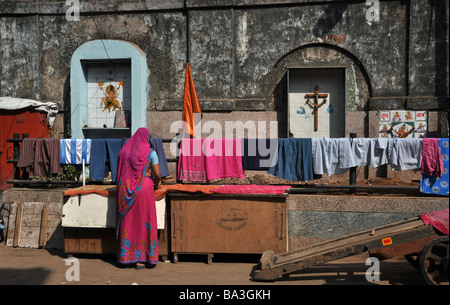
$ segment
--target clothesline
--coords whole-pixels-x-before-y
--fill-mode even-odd
[[[178,168],[178,179],[183,181],[200,182],[207,182],[219,176],[223,178],[230,177],[240,178],[244,176],[244,170],[248,169],[259,170],[266,170],[271,174],[280,178],[293,181],[308,181],[325,174],[329,176],[344,173],[353,167],[368,166],[375,168],[389,164],[393,170],[399,171],[406,170],[421,170],[423,179],[430,177],[436,177],[443,181],[439,192],[433,191],[442,195],[448,195],[448,182],[447,186],[441,173],[448,173],[448,148],[446,153],[438,144],[438,140],[448,147],[448,138],[442,139],[364,138],[296,138],[280,139],[182,139],[180,146],[180,154]],[[229,151],[227,155],[223,155],[223,147]],[[222,149],[216,149],[216,145]],[[216,153],[221,151],[222,155]]]
[[[330,176],[344,173],[353,167],[368,166],[374,168],[389,164],[393,170],[422,170],[421,191],[448,195],[448,138],[439,139],[435,138],[404,139],[400,138],[286,138],[253,139],[249,138],[237,139],[197,139],[183,138],[180,144],[177,175],[179,181],[201,182],[232,177],[245,179],[245,170],[262,170],[282,179],[293,181],[306,181],[319,178],[324,174]],[[121,139],[35,139],[29,138],[24,140],[17,165],[30,173],[50,176],[61,171],[61,164],[80,164],[83,159],[90,167],[90,179],[103,181],[105,172],[106,160],[109,159],[110,169],[114,183],[117,171],[117,157],[123,144]],[[152,144],[157,151],[163,177],[169,175],[166,158],[161,139],[152,139]],[[440,186],[438,190],[437,182]]]
[[[89,176],[91,180],[98,181],[104,181],[106,171],[111,172],[112,183],[117,181],[117,161],[119,153],[124,144],[123,139],[74,139],[32,138],[24,138],[20,152],[17,167],[21,168],[31,176],[38,176],[51,177],[62,172],[61,165],[68,164],[82,164],[89,165]],[[160,161],[161,175],[164,177],[169,175],[167,163],[161,139],[151,139],[152,145],[155,149],[158,155]]]

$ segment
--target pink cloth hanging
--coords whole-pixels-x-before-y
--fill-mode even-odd
[[[443,162],[440,151],[438,143],[439,139],[437,138],[423,138],[422,141],[423,148],[422,150],[422,154],[421,173],[426,176],[436,175],[437,177],[441,177],[443,172]]]
[[[242,162],[241,139],[216,139],[206,138],[204,141],[205,165],[208,182],[210,180],[233,177],[238,178],[245,179],[245,175],[242,166]]]
[[[205,158],[202,147],[204,139],[194,138],[195,139],[187,138],[182,138],[180,146],[180,151],[178,167],[178,180],[186,181],[199,182],[207,182],[206,177]]]

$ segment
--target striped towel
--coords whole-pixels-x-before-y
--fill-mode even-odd
[[[91,143],[91,139],[60,139],[61,151],[61,164],[82,164],[82,160],[85,159],[85,164],[89,164],[90,162]]]

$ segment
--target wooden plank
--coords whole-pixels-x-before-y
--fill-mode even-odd
[[[46,239],[47,225],[48,213],[48,209],[49,205],[50,204],[46,203],[45,204],[42,211],[41,222],[40,230],[39,243],[39,247],[41,248],[45,246],[47,240]]]
[[[21,203],[20,202],[17,206],[16,212],[15,227],[14,232],[13,247],[18,247],[20,235],[21,228],[22,216],[23,204]]]

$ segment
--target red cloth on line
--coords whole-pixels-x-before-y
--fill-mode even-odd
[[[210,190],[214,193],[225,194],[283,194],[287,190],[291,188],[291,186],[283,186],[261,185],[226,185]]]
[[[429,213],[420,215],[420,218],[424,221],[425,225],[432,225],[432,226],[446,235],[449,235],[449,209],[445,209],[445,210],[438,211],[434,211]]]
[[[443,172],[444,167],[442,158],[439,147],[439,138],[423,138],[422,141],[423,146],[422,149],[422,154],[421,173],[426,176],[436,175],[437,177],[441,177]]]

